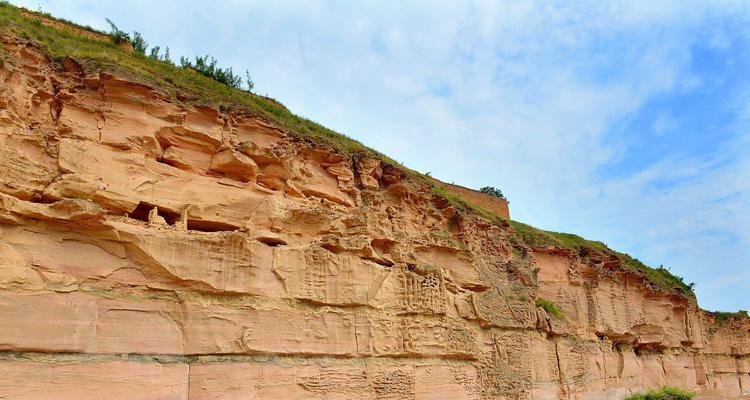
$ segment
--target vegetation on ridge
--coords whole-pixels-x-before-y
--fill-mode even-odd
[[[746,310],[740,310],[736,312],[728,312],[716,311],[710,312],[718,323],[725,323],[734,320],[746,319],[750,318],[750,316]]]
[[[613,255],[620,258],[622,268],[641,274],[658,289],[669,291],[678,291],[690,296],[694,296],[694,283],[686,283],[683,278],[672,274],[668,269],[661,266],[657,268],[649,267],[639,260],[625,253],[614,251],[602,242],[589,240],[574,234],[548,231],[542,230],[520,222],[511,220],[510,224],[515,234],[514,240],[532,247],[543,247],[552,246],[570,250],[579,253],[586,251],[594,251],[606,255]]]
[[[194,62],[185,57],[180,57],[180,62],[179,67],[185,69],[191,69],[200,74],[230,87],[242,90],[243,84],[243,79],[234,73],[232,68],[222,68],[217,66],[218,60],[211,56],[207,55],[201,57],[196,56]],[[110,25],[111,29],[108,34],[114,44],[119,45],[130,44],[137,55],[145,56],[148,49],[148,43],[145,39],[139,32],[135,31],[130,34],[119,29],[112,20],[106,17],[106,22]],[[160,46],[152,47],[148,57],[156,60],[165,62],[174,65],[169,55],[169,47],[166,48],[166,52],[164,56],[160,56]],[[246,92],[252,92],[255,84],[246,70],[247,84]]]
[[[499,216],[492,212],[474,204],[466,200],[462,197],[449,191],[443,187],[432,185],[432,194],[445,198],[455,208],[467,211],[471,211],[495,223],[499,223],[501,219]]]
[[[232,68],[221,68],[217,66],[217,60],[213,57],[206,55],[202,57],[196,56],[194,63],[185,57],[180,57],[180,67],[184,69],[191,69],[203,75],[233,88],[242,90],[243,81],[240,76],[234,74]],[[254,87],[254,83],[246,70],[248,88],[246,91],[250,92]]]
[[[665,386],[658,389],[653,389],[643,393],[634,394],[626,398],[625,400],[690,400],[694,398],[695,394],[678,388]]]
[[[662,266],[655,268],[649,267],[639,260],[627,254],[610,249],[607,245],[599,241],[588,240],[577,235],[568,233],[545,231],[517,221],[509,221],[514,233],[511,239],[517,243],[527,245],[531,247],[546,247],[551,246],[570,250],[577,253],[594,251],[606,255],[613,255],[619,258],[621,267],[634,272],[643,276],[657,289],[672,292],[676,291],[694,297],[694,283],[686,283],[683,278],[672,274],[669,269]],[[456,194],[448,192],[445,188],[433,185],[432,193],[445,199],[453,206],[459,209],[473,212],[495,223],[500,223],[500,218],[494,213],[476,205]]]
[[[25,15],[23,10],[0,0],[0,30],[12,30],[15,34],[38,43],[55,62],[60,63],[68,56],[74,57],[89,67],[131,74],[164,91],[178,102],[178,93],[184,94],[180,98],[190,98],[192,102],[213,105],[223,110],[242,109],[255,113],[288,130],[291,135],[309,139],[314,142],[327,144],[346,154],[362,153],[374,154],[395,165],[401,165],[380,153],[340,133],[336,132],[308,119],[295,115],[277,101],[223,84],[194,70],[181,68],[167,59],[147,56],[136,52],[130,53],[111,41],[103,41],[68,30],[47,26],[40,19]],[[101,35],[109,36],[109,34],[63,20],[56,19],[48,15],[25,10],[26,13],[48,19],[58,21],[71,27]],[[127,42],[133,40],[128,35]]]

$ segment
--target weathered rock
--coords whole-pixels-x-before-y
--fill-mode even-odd
[[[414,179],[397,167],[372,156],[345,156],[329,148],[311,146],[255,115],[175,103],[148,85],[107,73],[87,74],[82,64],[69,58],[58,70],[38,48],[14,36],[0,36],[7,59],[0,69],[0,166],[0,399],[96,398],[227,399],[619,399],[636,390],[667,384],[730,398],[750,393],[750,323],[744,320],[722,323],[698,308],[694,298],[655,290],[643,277],[621,269],[609,260],[553,248],[533,249],[511,240],[508,224],[492,224],[433,196],[429,183]],[[538,297],[555,302],[562,315],[535,306]],[[505,218],[508,204],[485,198]]]
[[[121,361],[91,362],[87,360],[62,362],[37,362],[1,360],[0,365],[0,392],[5,399],[17,399],[40,400],[65,399],[100,400],[105,392],[108,399],[118,400],[151,399],[188,400],[188,376],[189,368],[187,364],[165,364]]]
[[[234,177],[241,181],[248,182],[256,176],[259,170],[257,165],[252,158],[231,149],[227,149],[214,154],[211,160],[210,169],[213,171],[219,172],[231,177]]]

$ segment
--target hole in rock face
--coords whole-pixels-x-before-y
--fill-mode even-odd
[[[231,225],[215,221],[192,220],[188,220],[187,225],[187,230],[192,230],[206,232],[214,232],[231,231],[235,231],[239,229],[238,227]]]
[[[338,253],[342,250],[334,244],[332,243],[324,243],[320,245],[323,249],[327,250],[333,253]]]
[[[641,356],[641,355],[664,354],[665,347],[657,343],[652,343],[648,344],[639,344],[634,347],[635,354]]]
[[[280,246],[287,245],[287,242],[279,238],[271,237],[260,237],[256,239],[264,244],[272,247],[276,247]]]
[[[396,242],[388,239],[373,239],[371,242],[371,246],[380,254],[389,254],[394,246]]]
[[[371,257],[362,257],[362,258],[373,262],[385,267],[391,267],[395,264],[391,261],[383,258]]]
[[[151,210],[156,206],[152,204],[145,202],[139,202],[138,206],[130,213],[129,212],[129,217],[141,221],[148,222],[148,216]],[[181,214],[159,207],[158,206],[157,211],[158,215],[162,217],[168,224],[173,225],[179,220]]]
[[[134,210],[127,215],[133,219],[139,220],[144,222],[148,222],[148,215],[152,207],[141,201]]]
[[[168,224],[173,225],[180,219],[180,214],[172,211],[159,208],[158,210],[158,214],[165,219]]]

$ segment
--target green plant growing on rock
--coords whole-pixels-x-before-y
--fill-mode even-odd
[[[564,318],[565,315],[562,310],[559,309],[555,303],[549,300],[540,297],[535,300],[536,306],[540,307],[546,311],[550,315],[554,317],[560,318]]]
[[[678,388],[665,386],[658,389],[647,390],[647,392],[634,394],[626,398],[625,400],[690,400],[694,398],[695,394]]]

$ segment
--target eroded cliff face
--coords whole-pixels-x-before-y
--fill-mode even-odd
[[[0,399],[352,399],[618,399],[633,390],[666,384],[733,397],[750,392],[750,337],[747,326],[718,324],[685,296],[654,291],[643,277],[622,271],[618,260],[596,254],[575,254],[556,248],[533,249],[513,239],[513,229],[455,209],[426,185],[374,157],[342,155],[331,149],[315,147],[252,115],[178,103],[132,78],[87,70],[70,58],[58,70],[38,48],[16,37],[3,36],[5,59],[0,68],[0,369]],[[539,296],[555,301],[565,313],[565,318],[551,317],[533,303]]]

